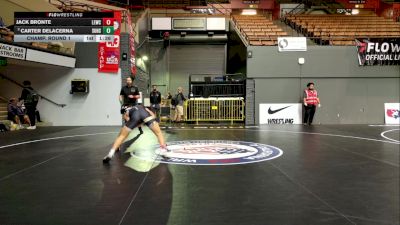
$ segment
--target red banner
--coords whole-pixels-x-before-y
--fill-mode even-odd
[[[132,20],[131,15],[128,11],[127,14],[127,20],[129,32],[129,37],[130,55],[130,66],[131,76],[136,76],[137,72],[136,66],[135,51],[135,35],[134,30],[132,24]]]
[[[106,27],[109,23],[113,27],[114,35],[114,42],[100,42],[98,49],[98,72],[113,73],[118,73],[120,58],[120,43],[121,15],[121,11],[114,11],[114,18],[104,18],[104,24],[103,29],[109,29]]]

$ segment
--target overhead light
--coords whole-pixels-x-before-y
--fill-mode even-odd
[[[257,10],[253,9],[243,9],[241,15],[257,15]]]
[[[357,3],[355,6],[355,8],[359,8],[360,7]]]
[[[359,10],[357,9],[352,9],[352,10],[351,14],[354,15],[355,15],[359,14]]]
[[[147,61],[148,59],[148,57],[146,56],[144,56],[142,57],[143,61]]]

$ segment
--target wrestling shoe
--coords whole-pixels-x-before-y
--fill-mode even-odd
[[[110,160],[111,162],[111,157],[107,156],[106,155],[103,159],[103,164],[109,164]]]

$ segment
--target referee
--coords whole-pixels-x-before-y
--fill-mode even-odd
[[[133,81],[132,77],[127,77],[126,80],[126,85],[121,88],[119,99],[121,106],[121,114],[123,114],[122,112],[122,108],[130,107],[135,106],[138,104],[138,100],[140,97],[140,95],[139,90],[137,86],[133,85]],[[143,134],[143,130],[142,130],[141,126],[137,127],[139,128],[140,134]]]
[[[156,115],[156,118],[157,122],[160,122],[160,109],[161,97],[161,93],[157,90],[157,86],[155,85],[153,85],[153,90],[150,94],[151,111]]]

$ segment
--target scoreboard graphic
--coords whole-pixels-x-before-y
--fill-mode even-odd
[[[114,32],[119,29],[120,24],[114,19],[114,12],[86,12],[76,13],[54,12],[15,12],[14,15],[15,20],[14,33],[15,33],[14,40],[16,42],[50,42],[54,41],[67,42],[112,42],[114,39]]]

